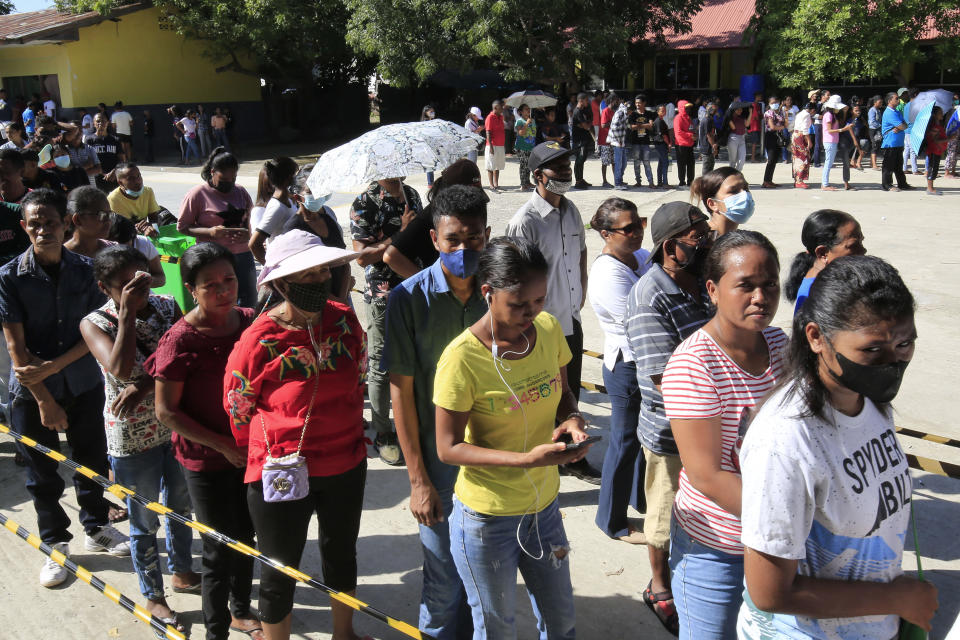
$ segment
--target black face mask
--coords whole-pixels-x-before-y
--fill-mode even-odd
[[[711,246],[709,239],[706,237],[702,239],[693,247],[683,242],[677,241],[677,245],[684,257],[684,262],[678,262],[679,267],[690,273],[698,275],[702,272],[706,257],[710,250]]]
[[[216,185],[210,184],[213,188],[223,193],[229,193],[233,188],[235,184],[233,181],[228,181],[221,179]]]
[[[909,361],[900,361],[879,365],[865,365],[853,362],[835,350],[837,361],[842,372],[838,374],[828,368],[831,375],[836,381],[845,387],[870,399],[878,404],[891,402],[897,394]]]
[[[298,309],[308,313],[315,313],[323,310],[331,291],[332,285],[332,280],[328,279],[323,282],[317,283],[286,283],[286,290],[283,294],[287,301]]]

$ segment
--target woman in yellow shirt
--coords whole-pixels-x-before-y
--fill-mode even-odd
[[[438,456],[443,462],[461,467],[455,487],[454,509],[450,519],[451,550],[471,607],[476,639],[515,638],[515,589],[517,569],[523,575],[542,636],[560,640],[574,638],[574,609],[568,557],[569,547],[558,508],[559,475],[557,466],[584,458],[590,443],[568,451],[563,440],[580,443],[586,440],[585,423],[567,383],[565,366],[572,357],[557,319],[542,311],[547,289],[547,262],[534,244],[522,238],[497,238],[490,243],[479,261],[478,280],[489,311],[447,346],[439,362],[434,391]]]

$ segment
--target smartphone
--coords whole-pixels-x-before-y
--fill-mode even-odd
[[[584,440],[580,442],[570,442],[566,443],[565,451],[572,451],[580,449],[586,446],[599,441],[602,440],[602,436],[598,435],[592,435],[594,436],[589,436]]]

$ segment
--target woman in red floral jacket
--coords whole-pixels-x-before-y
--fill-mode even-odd
[[[324,583],[341,592],[354,593],[357,579],[356,551],[366,472],[366,451],[362,416],[366,355],[365,336],[350,306],[330,298],[330,268],[353,260],[358,254],[323,245],[317,236],[296,229],[277,237],[269,246],[259,284],[269,284],[285,301],[261,315],[243,334],[228,359],[224,387],[224,405],[230,417],[235,438],[248,452],[245,481],[248,485],[248,503],[261,552],[289,566],[298,566],[306,540],[309,521],[314,512],[318,514]],[[260,584],[260,617],[268,640],[289,638],[295,581],[275,570],[264,567]],[[279,458],[297,453],[305,459],[310,484],[304,498],[281,501],[266,500],[261,478],[266,457]],[[334,640],[358,640],[352,625],[352,608],[332,600]]]

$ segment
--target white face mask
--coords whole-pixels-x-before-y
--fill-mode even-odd
[[[573,181],[561,181],[550,179],[549,178],[544,188],[550,192],[558,195],[562,195],[568,192],[573,186]]]

